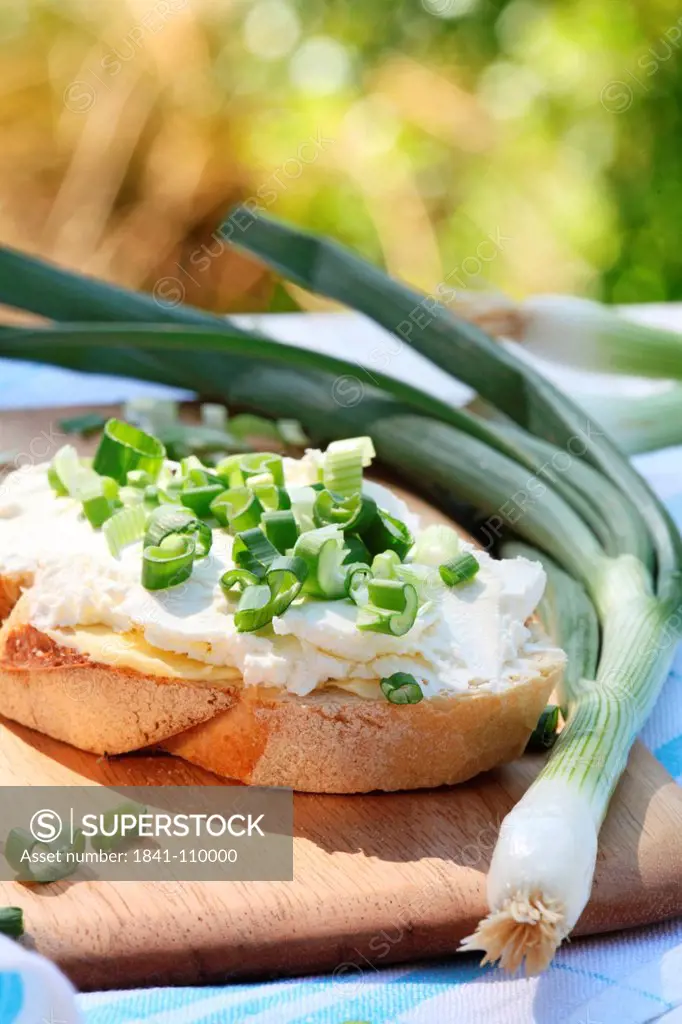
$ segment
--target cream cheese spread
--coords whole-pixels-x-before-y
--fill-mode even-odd
[[[30,574],[35,580],[26,597],[28,621],[40,630],[104,625],[119,633],[138,633],[154,648],[240,672],[246,685],[275,686],[303,696],[331,681],[347,681],[349,689],[362,690],[361,681],[376,681],[397,671],[411,672],[420,683],[426,698],[481,689],[498,693],[534,671],[530,657],[540,651],[558,653],[526,625],[543,593],[546,577],[540,564],[522,558],[499,560],[472,548],[481,568],[472,582],[453,588],[435,584],[411,629],[401,637],[361,631],[355,625],[357,608],[351,601],[299,600],[259,634],[237,632],[230,604],[218,584],[223,573],[233,566],[231,555],[232,538],[224,530],[215,530],[211,554],[196,563],[189,581],[175,588],[150,593],[141,586],[141,541],[126,548],[119,559],[111,555],[102,532],[92,528],[75,499],[55,496],[47,480],[47,463],[15,471],[0,484],[0,575]],[[367,481],[363,487],[382,507],[418,533],[420,521],[389,488]],[[320,453],[312,450],[302,460],[284,459],[287,488],[306,486],[316,480]]]

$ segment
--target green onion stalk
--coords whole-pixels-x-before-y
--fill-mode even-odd
[[[557,295],[538,295],[516,303],[502,295],[492,294],[470,297],[465,294],[459,299],[458,308],[464,315],[498,335],[518,341],[530,352],[553,362],[586,370],[662,379],[682,379],[682,333],[640,322],[598,302],[582,298]]]
[[[451,375],[472,387],[515,426],[494,424],[427,396],[417,387],[333,357],[284,345],[183,307],[157,313],[138,296],[63,271],[17,253],[0,251],[0,300],[60,322],[38,329],[0,329],[0,354],[98,372],[122,373],[191,388],[270,417],[298,419],[313,442],[318,444],[352,435],[370,435],[380,460],[426,498],[452,514],[475,515],[480,539],[487,548],[514,535],[557,563],[549,586],[566,597],[578,635],[587,641],[581,664],[573,633],[562,634],[570,656],[564,696],[567,723],[537,779],[504,821],[488,877],[490,914],[465,944],[510,969],[542,970],[574,926],[589,897],[595,862],[598,832],[633,741],[655,701],[668,672],[680,626],[682,598],[682,542],[665,509],[600,427],[533,369],[490,338],[478,325],[457,317],[333,243],[258,216],[240,234],[240,244],[291,281],[363,312]],[[396,630],[410,614],[410,585],[377,591],[376,616]],[[334,380],[349,373],[363,382],[364,398],[347,408],[335,401]],[[264,590],[245,614],[258,617],[260,608],[275,598]],[[325,586],[335,585],[332,556]],[[326,515],[347,514],[341,509],[322,509]]]

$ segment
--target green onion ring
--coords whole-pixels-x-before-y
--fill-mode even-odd
[[[262,514],[261,524],[266,536],[273,546],[282,554],[294,547],[299,535],[299,531],[294,514],[290,508],[285,510],[267,511]]]
[[[93,463],[93,468],[98,474],[112,477],[121,484],[125,484],[128,471],[138,469],[145,470],[154,480],[158,476],[163,464],[166,453],[164,446],[157,438],[124,421],[110,418],[106,424]]]
[[[456,556],[448,562],[444,563],[439,566],[439,573],[441,578],[449,587],[453,587],[465,582],[471,581],[479,571],[480,565],[477,559],[469,552],[465,552]]]
[[[375,555],[387,550],[394,550],[403,561],[413,544],[413,538],[406,525],[383,509],[378,508],[375,516],[367,527],[361,532],[361,536],[371,554]]]
[[[141,584],[148,590],[160,590],[176,586],[186,581],[191,576],[196,548],[195,537],[176,533],[166,535],[159,545],[147,546],[143,551]]]
[[[148,516],[144,539],[144,547],[159,546],[166,537],[174,534],[192,536],[196,542],[195,558],[200,559],[206,557],[211,549],[213,537],[210,526],[180,506],[163,505],[154,509]]]
[[[300,557],[278,557],[267,570],[265,581],[246,587],[240,599],[235,615],[235,624],[238,632],[250,632],[261,628],[271,622],[274,617],[283,613],[289,606],[300,592],[306,577],[307,569],[304,562]]]
[[[232,596],[235,589],[242,591],[247,587],[261,582],[261,578],[248,570],[240,568],[237,568],[226,571],[220,579],[220,586],[226,596]]]
[[[284,474],[282,457],[276,453],[264,452],[257,452],[241,456],[239,466],[247,486],[249,478],[265,473],[270,473],[276,486],[284,486]]]
[[[380,684],[382,691],[389,702],[396,704],[415,704],[423,700],[423,693],[422,688],[411,673],[397,672],[388,677],[381,679]]]
[[[263,511],[263,507],[254,493],[247,487],[239,487],[224,491],[215,498],[210,505],[210,511],[220,524],[228,527],[230,531],[235,534],[259,525]]]
[[[376,632],[396,636],[402,636],[412,627],[416,619],[419,603],[417,591],[411,584],[390,580],[371,580],[367,583],[369,602],[359,607],[356,625],[359,630]]]

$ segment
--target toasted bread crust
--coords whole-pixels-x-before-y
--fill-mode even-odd
[[[383,700],[371,701],[334,688],[302,697],[287,695],[273,699],[254,699],[244,690],[233,707],[202,724],[163,742],[164,749],[213,772],[255,785],[288,787],[309,792],[347,793],[431,787],[460,782],[520,755],[563,670],[563,662],[538,655],[536,673],[505,692],[450,696],[399,707]]]
[[[100,754],[120,754],[158,743],[174,734],[204,721],[231,706],[236,698],[235,688],[217,688],[195,685],[188,681],[143,674],[125,667],[98,663],[76,648],[59,644],[51,637],[25,622],[22,605],[19,600],[0,631],[0,714],[85,750]]]

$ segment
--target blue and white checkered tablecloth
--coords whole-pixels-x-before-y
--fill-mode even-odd
[[[682,1024],[682,920],[603,937],[576,941],[562,947],[550,969],[538,979],[508,979],[493,969],[480,969],[473,958],[454,956],[447,961],[411,965],[342,978],[317,977],[268,983],[99,993],[73,996],[65,982],[42,961],[7,940],[0,940],[0,1024],[71,1024],[79,1019],[88,1024],[344,1024],[351,1021],[372,1024],[526,1024],[641,1024],[659,1019],[667,1024]],[[65,404],[117,401],[135,394],[160,394],[163,390],[138,382],[92,377],[0,360],[1,406],[53,405],[57,394]],[[355,319],[352,332],[341,329],[345,321],[293,316],[273,318],[266,327],[288,339],[357,355],[382,346],[381,332]],[[641,738],[674,777],[682,783],[682,658],[679,653],[661,698]],[[666,503],[682,528],[682,447],[638,457],[635,462]],[[462,391],[411,353],[402,353],[390,370],[399,376],[428,375],[428,385],[442,397],[461,397]]]

